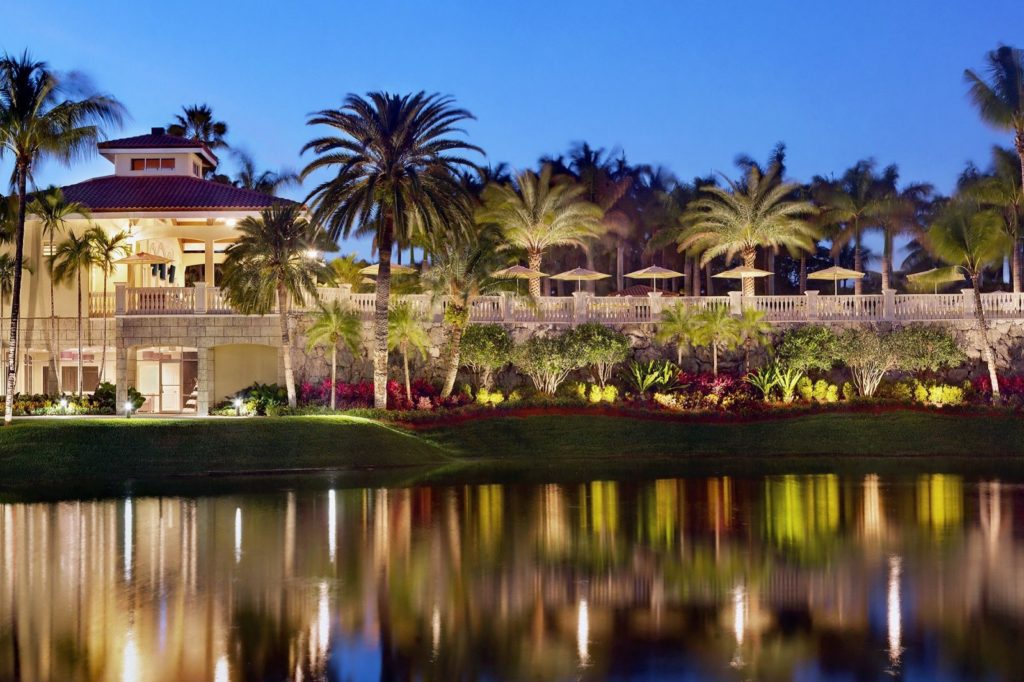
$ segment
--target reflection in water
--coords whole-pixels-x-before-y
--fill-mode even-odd
[[[253,679],[630,679],[877,679],[887,674],[908,679],[1024,679],[1024,532],[1024,487],[1005,481],[973,482],[940,473],[903,481],[823,475],[504,486],[299,491],[204,498],[134,498],[42,504],[0,504],[0,680],[213,680],[225,682]]]

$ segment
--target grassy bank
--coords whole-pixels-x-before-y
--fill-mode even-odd
[[[49,419],[20,420],[0,431],[0,484],[6,492],[52,489],[73,495],[75,490],[104,490],[132,481],[176,480],[192,482],[226,475],[287,474],[328,470],[346,473],[354,483],[391,471],[389,482],[420,480],[511,480],[589,476],[647,476],[692,473],[768,473],[784,471],[849,470],[911,471],[930,469],[993,470],[1011,475],[1024,474],[1024,420],[1005,417],[965,417],[916,412],[894,412],[882,414],[820,414],[766,422],[723,424],[686,423],[601,416],[563,415],[483,419],[411,432],[374,421],[344,417],[299,417],[243,420]]]

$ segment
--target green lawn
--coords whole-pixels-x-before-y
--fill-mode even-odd
[[[199,481],[228,475],[281,474],[331,470],[351,477],[390,472],[390,481],[439,480],[449,481],[558,479],[576,476],[631,476],[833,470],[907,472],[937,468],[1024,475],[1024,420],[1004,417],[959,417],[907,411],[884,414],[826,414],[748,424],[701,424],[595,416],[501,417],[412,432],[378,422],[346,417],[294,417],[275,419],[216,420],[90,419],[86,420],[26,419],[0,431],[0,490],[25,494],[52,489],[57,495],[106,494],[129,481]]]

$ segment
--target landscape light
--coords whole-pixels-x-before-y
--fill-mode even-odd
[[[233,218],[228,218],[225,222],[228,227],[235,227],[237,223],[237,219]]]
[[[233,399],[233,403],[236,412],[236,416],[240,416],[243,403],[243,401],[239,396]]]
[[[133,403],[131,401],[127,401],[124,405],[125,412],[126,418],[130,418],[134,407]]]
[[[320,252],[315,249],[310,249],[306,251],[306,257],[311,260],[318,260],[320,256]]]
[[[61,408],[62,413],[66,413],[68,406],[68,400],[65,398],[61,398],[59,402],[60,410]]]

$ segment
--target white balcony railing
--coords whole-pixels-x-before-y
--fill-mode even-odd
[[[935,321],[973,318],[975,308],[973,291],[966,290],[960,293],[928,294],[897,294],[891,290],[882,294],[833,296],[809,292],[805,295],[743,297],[739,292],[713,297],[669,297],[656,295],[625,297],[596,297],[582,291],[571,296],[530,298],[511,294],[484,296],[474,299],[470,313],[473,322],[567,325],[593,321],[608,324],[656,324],[666,307],[681,304],[701,310],[720,305],[737,315],[748,307],[763,312],[768,321],[780,323],[801,322],[830,322]],[[102,294],[90,294],[89,307],[91,317],[118,315],[133,316],[237,314],[218,288],[199,285],[192,287],[129,288],[117,283],[115,292],[104,298]],[[375,294],[352,294],[348,287],[328,288],[318,289],[318,300],[307,300],[293,307],[298,311],[314,310],[319,303],[338,302],[357,311],[366,321],[373,318]],[[983,311],[989,319],[1024,319],[1024,294],[995,292],[981,295]],[[448,303],[443,299],[434,302],[427,294],[397,296],[429,320],[441,320]]]

